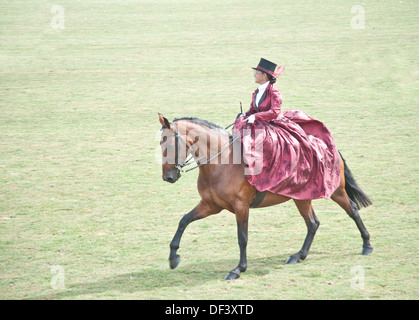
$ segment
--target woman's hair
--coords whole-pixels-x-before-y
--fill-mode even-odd
[[[276,78],[269,74],[267,74],[269,82],[272,84],[274,84],[276,82]]]

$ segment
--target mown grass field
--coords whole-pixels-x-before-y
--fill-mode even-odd
[[[415,1],[249,1],[186,1],[103,1],[0,1],[0,299],[419,299],[418,264],[418,57],[419,3]],[[252,68],[261,56],[287,66],[276,85],[283,93],[283,110],[298,108],[322,121],[328,126],[356,179],[375,204],[360,212],[370,233],[375,252],[370,256],[360,256],[362,242],[356,226],[334,202],[322,200],[313,203],[321,224],[307,260],[297,265],[285,265],[286,258],[300,249],[307,230],[293,203],[251,211],[248,250],[248,269],[238,281],[224,282],[223,278],[238,262],[239,254],[234,216],[226,211],[190,225],[184,235],[179,252],[183,261],[175,271],[168,266],[169,244],[181,217],[195,206],[199,199],[196,187],[197,171],[186,174],[173,186],[162,181],[160,164],[156,160],[158,122],[157,111],[169,118],[195,116],[225,126],[231,123],[239,111],[239,100],[247,107],[254,88]],[[64,7],[64,29],[51,28],[53,5]],[[353,28],[354,14],[350,8],[360,4],[365,12],[364,29]],[[364,270],[364,285],[356,285],[354,270]],[[65,282],[57,288],[57,265]]]

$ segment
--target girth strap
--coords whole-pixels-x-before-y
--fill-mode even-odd
[[[256,190],[256,194],[254,199],[250,206],[250,208],[257,208],[261,203],[264,199],[266,195],[267,191],[259,192],[261,191]]]

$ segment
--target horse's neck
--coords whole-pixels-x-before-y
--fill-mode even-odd
[[[196,160],[200,158],[199,162],[201,163],[209,159],[214,156],[226,147],[227,147],[230,141],[230,135],[226,132],[221,129],[217,128],[211,128],[204,125],[200,125],[196,123],[189,123],[186,128],[186,132],[188,140],[193,143],[193,148],[196,154],[194,156]],[[210,163],[221,163],[221,157],[228,157],[229,152],[226,150],[218,157],[218,162],[214,160]]]

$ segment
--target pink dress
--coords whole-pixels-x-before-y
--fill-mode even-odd
[[[246,169],[246,178],[251,185],[255,186],[258,191],[268,191],[297,199],[304,200],[330,197],[340,184],[340,174],[339,155],[331,134],[324,124],[298,110],[289,110],[281,115],[282,94],[273,85],[269,84],[257,108],[255,105],[256,91],[253,95],[251,106],[245,117],[238,118],[234,125],[233,132],[238,135],[246,126],[246,119],[250,114],[255,114],[255,123],[250,125],[243,132],[242,144],[244,161],[248,165]]]

